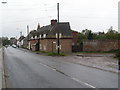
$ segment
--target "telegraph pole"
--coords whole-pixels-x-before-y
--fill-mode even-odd
[[[57,11],[58,15],[57,14],[58,17],[58,24],[59,22],[59,3],[57,3],[57,9],[58,13]]]
[[[28,40],[27,45],[28,50],[29,48],[29,25],[27,25],[27,42]]]
[[[58,52],[58,56],[60,53],[60,43],[59,34],[59,30],[58,28],[57,37],[58,35],[57,39],[57,43],[58,45],[57,44]],[[58,26],[59,24],[59,3],[57,3],[57,7],[58,15]]]
[[[29,34],[29,26],[27,24],[27,34]]]
[[[22,30],[20,33],[20,36],[22,36]]]

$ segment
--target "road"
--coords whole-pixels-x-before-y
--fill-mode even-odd
[[[15,48],[9,47],[4,49],[4,60],[5,66],[7,70],[8,82],[11,84],[7,87],[12,88],[118,88],[118,74],[110,72],[108,72],[92,68],[83,66],[81,65],[75,64],[61,60],[55,60],[53,57],[40,55],[32,53],[26,50],[22,50]]]

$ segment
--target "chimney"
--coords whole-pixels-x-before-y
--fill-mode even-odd
[[[40,30],[40,24],[38,23],[37,31],[39,28]]]
[[[55,19],[56,20],[52,19],[51,21],[51,25],[53,25],[57,24],[57,20]]]

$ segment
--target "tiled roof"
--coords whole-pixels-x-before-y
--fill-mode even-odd
[[[61,33],[63,37],[72,37],[72,32],[70,26],[68,22],[64,23],[59,23],[54,26],[54,27],[48,35],[49,36],[55,36],[57,32]]]
[[[58,32],[62,34],[62,37],[72,37],[72,32],[70,27],[69,22],[62,22],[64,23],[60,22],[62,23],[58,23],[54,25],[49,25],[42,27],[36,31],[40,33],[38,34],[47,34],[47,37],[51,38],[49,37],[55,37],[57,32],[60,31]]]
[[[22,40],[26,37],[23,36],[19,36],[21,37],[17,40],[20,41]]]

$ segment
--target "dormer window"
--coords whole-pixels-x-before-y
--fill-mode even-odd
[[[41,39],[41,34],[40,37]]]
[[[30,38],[33,39],[33,37]]]
[[[62,36],[61,32],[60,34],[59,32],[59,38],[63,37]]]
[[[44,33],[43,38],[46,38],[46,34],[45,35]]]
[[[39,39],[39,35],[37,35],[38,40]]]
[[[35,36],[33,36],[33,39],[35,39]]]
[[[41,38],[43,38],[43,34],[41,34]]]
[[[37,39],[37,36],[35,36],[35,39]]]

